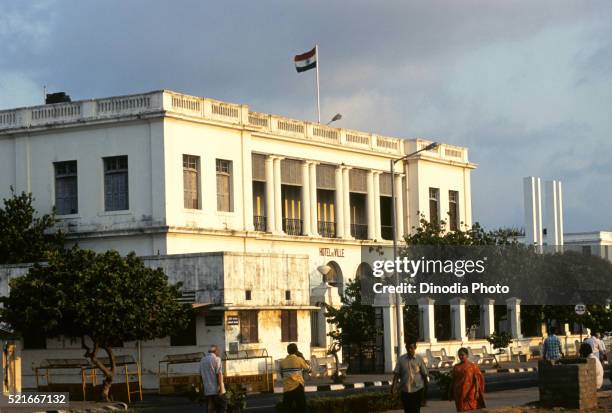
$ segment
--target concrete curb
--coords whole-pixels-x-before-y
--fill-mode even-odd
[[[338,384],[307,385],[305,385],[305,392],[330,391],[335,391],[349,389],[355,389],[371,387],[391,386],[392,382],[391,380],[383,380],[381,381],[372,381],[352,383]],[[513,368],[491,369],[481,370],[484,374],[507,373],[537,372],[537,368],[531,367],[527,367],[525,368]],[[283,387],[274,387],[274,393],[278,394],[283,393]]]

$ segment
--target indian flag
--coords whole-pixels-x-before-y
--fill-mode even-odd
[[[317,59],[317,52],[316,47],[311,50],[305,53],[294,56],[294,60],[297,72],[303,72],[311,69],[316,68],[317,64],[316,57]]]

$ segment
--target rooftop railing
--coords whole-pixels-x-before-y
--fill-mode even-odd
[[[116,117],[143,115],[150,113],[163,112],[211,121],[242,126],[261,133],[307,140],[329,145],[346,147],[386,154],[400,156],[422,148],[432,142],[424,139],[402,139],[329,126],[321,124],[250,111],[248,106],[218,101],[213,99],[197,97],[169,91],[157,91],[148,93],[20,108],[0,111],[0,131],[63,124],[100,120]],[[426,156],[460,162],[468,162],[466,148],[443,144],[437,148],[424,154]]]

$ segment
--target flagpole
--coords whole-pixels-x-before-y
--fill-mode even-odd
[[[318,123],[321,123],[320,108],[320,98],[319,77],[319,63],[318,48],[318,44],[316,44],[315,47],[316,72],[316,82],[317,104],[317,115]]]

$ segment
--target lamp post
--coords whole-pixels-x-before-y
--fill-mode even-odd
[[[391,184],[392,210],[392,222],[393,244],[393,255],[395,279],[396,285],[399,285],[399,275],[397,271],[396,261],[397,259],[397,232],[396,228],[397,218],[397,211],[395,197],[395,162],[403,161],[421,152],[437,148],[441,144],[434,142],[416,151],[399,158],[390,160]],[[401,332],[401,296],[399,292],[396,292],[395,296],[396,312],[396,332],[397,350],[396,350],[398,361],[401,354],[401,345],[402,341]]]

